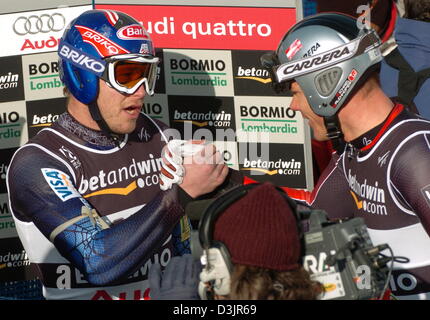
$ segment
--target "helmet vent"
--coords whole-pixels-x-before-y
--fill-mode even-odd
[[[341,77],[342,73],[342,69],[339,67],[335,67],[324,71],[320,73],[316,76],[315,81],[316,88],[320,95],[328,97],[333,91],[337,85]]]

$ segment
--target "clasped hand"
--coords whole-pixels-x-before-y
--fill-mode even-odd
[[[181,168],[183,177],[181,177],[180,187],[192,197],[195,198],[204,194],[212,192],[217,187],[223,183],[228,173],[228,167],[224,162],[223,157],[213,144],[206,144],[202,150],[190,156],[183,157]],[[171,166],[165,158],[163,158],[164,164],[174,171],[176,169]],[[168,177],[171,176],[164,168],[161,173]],[[192,143],[202,144],[205,141],[192,141]]]

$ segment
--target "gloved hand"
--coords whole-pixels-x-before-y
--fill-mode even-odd
[[[183,166],[184,157],[189,157],[194,155],[204,149],[204,141],[193,141],[179,140],[173,139],[163,148],[162,153],[163,158],[161,172],[159,176],[160,178],[160,188],[164,191],[170,189],[174,183],[181,184],[183,180],[185,174],[185,170]]]
[[[198,291],[199,277],[202,267],[199,260],[195,259],[191,254],[185,254],[187,255],[173,257],[162,274],[161,267],[158,263],[151,266],[148,276],[150,288],[150,293],[151,299],[158,300],[198,300],[199,296]]]

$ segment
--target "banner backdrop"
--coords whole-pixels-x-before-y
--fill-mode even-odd
[[[228,1],[197,0],[179,1],[106,1],[102,3],[79,0],[72,1],[73,6],[65,6],[58,1],[48,0],[38,3],[28,2],[28,8],[0,8],[0,23],[3,27],[0,38],[0,138],[0,282],[30,279],[34,276],[16,233],[9,207],[5,180],[7,168],[14,152],[42,129],[51,125],[66,108],[63,87],[58,74],[57,44],[70,21],[81,13],[92,8],[123,11],[139,20],[151,35],[162,62],[154,97],[145,97],[144,112],[166,123],[185,139],[205,139],[213,142],[222,153],[227,164],[259,181],[271,181],[279,185],[305,189],[313,189],[310,130],[300,114],[289,108],[291,98],[288,94],[276,95],[271,88],[269,75],[260,65],[260,56],[270,50],[275,50],[284,33],[301,17],[301,1],[258,0],[248,1],[246,6],[233,5]]]
[[[271,89],[269,73],[260,66],[260,56],[267,51],[275,50],[283,35],[297,20],[296,6],[273,7],[257,6],[252,7],[219,5],[215,6],[210,2],[201,1],[200,5],[166,5],[118,4],[96,4],[96,9],[117,10],[126,12],[141,22],[151,35],[163,64],[155,96],[145,99],[145,111],[152,116],[157,117],[179,131],[182,138],[206,139],[213,141],[224,153],[226,160],[232,168],[242,170],[256,180],[267,181],[296,188],[313,189],[312,166],[310,153],[309,130],[300,114],[289,108],[291,98],[287,94],[278,95]]]

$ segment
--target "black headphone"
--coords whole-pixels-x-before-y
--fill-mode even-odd
[[[228,191],[209,203],[205,209],[200,220],[198,229],[199,231],[199,240],[203,250],[202,263],[205,266],[200,275],[199,294],[202,299],[207,299],[212,297],[214,293],[220,295],[227,295],[230,291],[230,276],[233,271],[233,266],[228,248],[220,241],[213,240],[215,224],[218,218],[230,205],[247,195],[250,190],[262,184],[260,183],[251,183],[253,184],[241,185]],[[274,186],[287,202],[298,220],[297,211],[297,205],[295,201],[289,197],[281,188]]]

